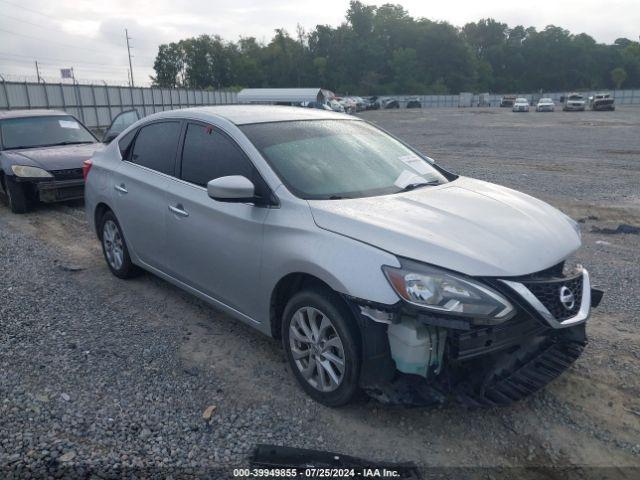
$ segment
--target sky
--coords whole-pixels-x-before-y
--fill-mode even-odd
[[[269,41],[275,29],[283,27],[293,35],[298,24],[310,31],[318,24],[339,25],[344,19],[349,0],[193,0],[187,1],[145,0],[0,0],[0,75],[7,79],[31,79],[36,77],[35,60],[39,63],[40,74],[48,81],[59,81],[61,68],[73,67],[75,76],[79,80],[126,84],[128,80],[128,64],[125,35],[125,27],[131,39],[135,85],[148,85],[158,45],[205,33],[221,35],[224,39],[236,41],[240,36],[253,36],[264,42]],[[576,33],[587,33],[600,42],[611,43],[620,36],[637,40],[640,35],[640,0],[538,0],[534,2],[489,0],[459,1],[396,0],[377,2],[363,0],[368,4],[400,3],[412,16],[447,21],[459,27],[468,22],[490,17],[513,26],[520,24],[541,29],[550,24],[555,24]]]

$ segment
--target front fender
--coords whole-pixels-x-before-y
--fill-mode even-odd
[[[351,238],[319,228],[314,222],[308,205],[283,199],[281,208],[270,210],[265,223],[263,239],[264,252],[262,260],[259,294],[253,307],[255,317],[269,332],[269,316],[271,296],[279,281],[286,276],[293,273],[304,273],[320,279],[334,290],[339,293],[378,303],[390,305],[397,303],[399,298],[388,282],[381,269],[382,265],[400,266],[397,258],[390,253]]]

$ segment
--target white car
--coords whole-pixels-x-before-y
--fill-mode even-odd
[[[515,100],[512,109],[513,112],[529,112],[529,103],[527,99],[522,97],[520,97]]]
[[[563,103],[563,111],[585,111],[586,105],[585,101],[584,96],[578,93],[571,93],[561,99]]]
[[[338,101],[334,99],[329,99],[331,100],[328,100],[327,104],[331,110],[335,112],[343,113],[345,112],[345,108]]]
[[[554,112],[555,108],[555,104],[551,98],[541,98],[538,102],[536,106],[536,112]]]
[[[357,110],[357,105],[355,101],[350,97],[343,97],[338,100],[337,100],[344,110],[343,111],[350,114],[355,113]]]

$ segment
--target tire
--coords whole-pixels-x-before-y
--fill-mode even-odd
[[[99,235],[105,260],[111,272],[117,277],[123,279],[133,278],[141,273],[141,269],[132,263],[130,257],[121,227],[112,211],[107,211],[101,218],[99,226]]]
[[[18,214],[26,213],[30,210],[32,203],[25,185],[15,181],[13,177],[5,176],[4,181],[5,191],[8,205],[12,212]]]
[[[318,402],[331,407],[341,406],[353,401],[359,392],[358,381],[361,367],[360,352],[357,341],[358,331],[351,314],[337,294],[326,288],[312,288],[297,293],[290,299],[285,308],[283,316],[282,339],[285,352],[291,369],[296,379],[306,393]],[[303,322],[311,336],[307,335],[299,322]],[[304,343],[301,339],[316,339],[315,345],[308,341]],[[327,367],[318,368],[317,360]],[[309,372],[307,376],[303,375],[303,368]],[[311,321],[315,324],[316,328],[312,328]],[[324,323],[324,319],[328,320],[328,326]],[[339,366],[342,360],[342,372]]]

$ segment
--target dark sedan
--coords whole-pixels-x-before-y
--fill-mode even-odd
[[[16,110],[0,112],[0,189],[14,213],[25,213],[36,201],[54,202],[84,198],[84,185],[82,172],[83,162],[91,157],[96,150],[104,147],[91,132],[74,117],[64,112],[48,110]]]

